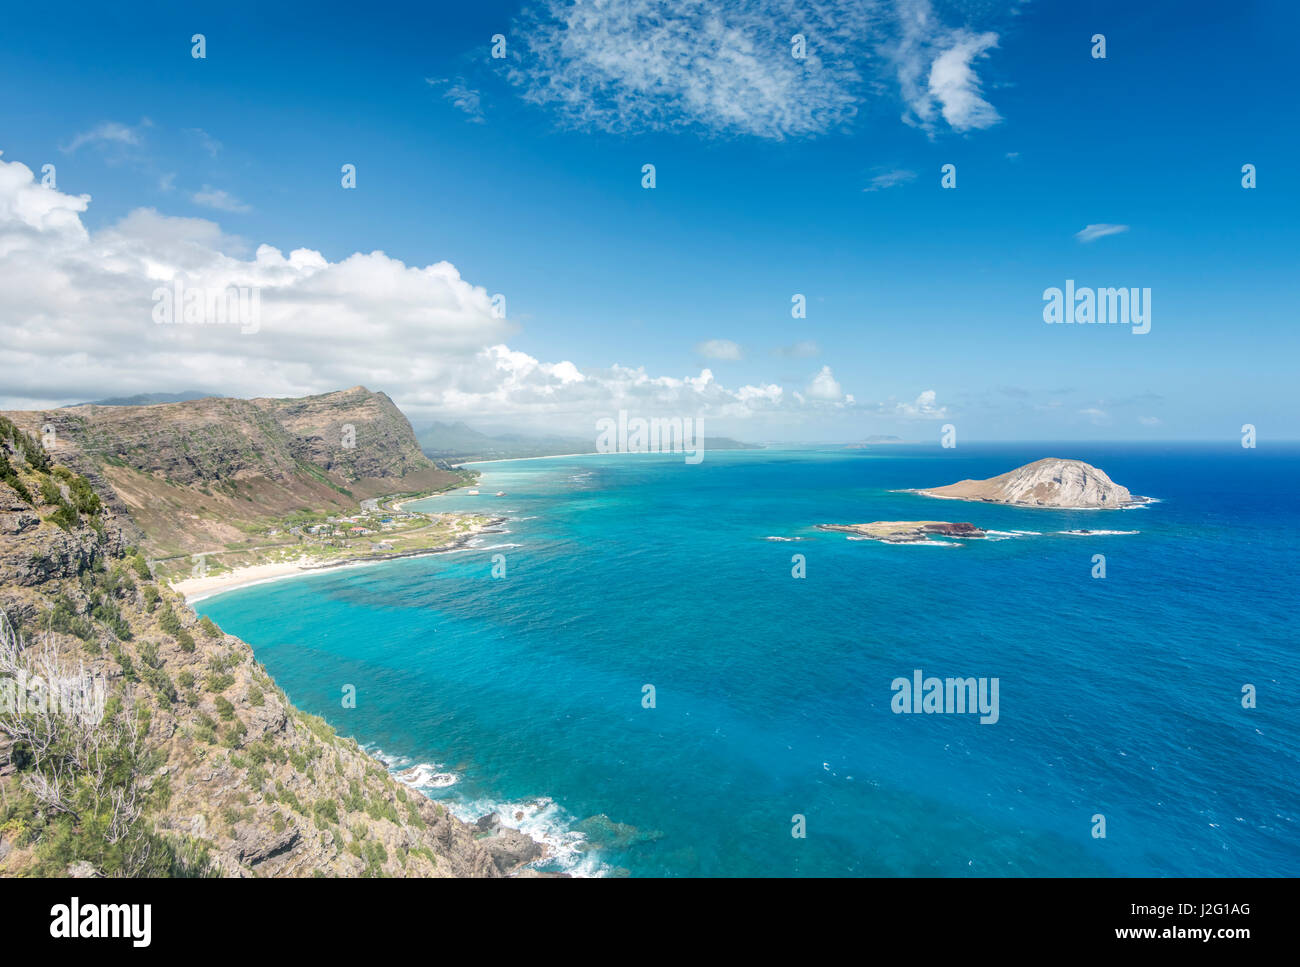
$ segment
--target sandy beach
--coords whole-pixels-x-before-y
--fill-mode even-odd
[[[465,548],[474,537],[487,533],[504,522],[506,518],[492,518],[465,531],[446,543],[435,547],[358,556],[339,560],[320,561],[305,555],[294,560],[242,566],[222,573],[203,577],[193,577],[171,582],[170,587],[184,596],[186,603],[190,604],[219,593],[258,584],[319,572],[450,552]]]
[[[184,595],[187,605],[220,592],[290,577],[313,571],[329,569],[337,565],[312,563],[309,558],[303,557],[297,560],[244,566],[206,577],[193,577],[171,583],[171,589]]]

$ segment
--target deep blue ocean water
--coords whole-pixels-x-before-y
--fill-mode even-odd
[[[469,819],[491,810],[553,844],[553,868],[619,875],[1300,875],[1300,661],[1296,642],[1299,449],[1037,444],[1033,446],[712,452],[696,467],[673,455],[608,455],[483,464],[478,497],[459,492],[416,505],[425,510],[482,510],[511,520],[466,551],[335,570],[233,591],[201,601],[197,608],[246,641],[295,703],[419,775],[427,793]],[[1043,456],[1079,457],[1157,504],[1125,511],[1060,512],[945,501],[890,491],[995,475]],[[974,714],[893,714],[891,682],[920,668],[927,675],[999,679],[999,721],[984,726]],[[813,530],[816,523],[950,519],[1004,532],[1002,539],[917,546],[879,544]],[[1258,707],[1242,708],[1242,685],[1256,686]],[[357,708],[342,708],[342,687],[357,686]],[[793,579],[791,555],[805,555],[806,578]],[[1093,555],[1105,554],[1107,577],[1093,579]],[[506,577],[492,578],[494,554],[505,554]],[[1079,529],[1139,532],[1084,536],[1059,533]],[[805,817],[806,839],[792,836],[793,816]],[[655,686],[655,708],[642,707],[645,684]],[[1095,814],[1105,816],[1106,838],[1093,837]],[[457,781],[428,789],[433,772]]]

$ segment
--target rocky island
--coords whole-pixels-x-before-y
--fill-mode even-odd
[[[1151,498],[1132,495],[1128,489],[1113,482],[1105,472],[1080,460],[1055,458],[1044,458],[995,477],[981,480],[967,479],[947,486],[911,491],[926,496],[1024,506],[1070,509],[1119,509],[1149,502]]]
[[[914,543],[923,542],[937,536],[965,538],[982,538],[986,536],[985,531],[968,522],[959,523],[936,521],[878,521],[874,522],[844,525],[832,524],[817,524],[817,530],[845,533],[852,538],[876,540],[885,543]]]

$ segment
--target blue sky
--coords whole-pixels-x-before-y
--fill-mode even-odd
[[[948,422],[966,439],[1233,439],[1248,421],[1264,436],[1295,438],[1297,142],[1293,46],[1297,8],[1287,3],[928,3],[834,4],[822,23],[788,0],[668,5],[629,0],[630,17],[576,13],[566,4],[403,4],[268,10],[257,4],[12,7],[0,43],[0,162],[57,166],[57,192],[91,198],[75,216],[89,233],[75,266],[34,278],[30,265],[66,257],[52,235],[0,274],[7,291],[26,290],[0,317],[8,332],[0,406],[38,406],[127,392],[199,389],[238,395],[286,395],[363,384],[388,391],[415,419],[462,419],[481,428],[580,428],[620,408],[706,417],[713,431],[754,439],[845,440],[881,433],[931,441]],[[452,289],[435,337],[421,328],[418,290],[388,316],[388,263],[328,280],[322,270],[306,294],[275,265],[261,274],[269,320],[254,334],[159,328],[134,309],[149,292],[120,296],[122,273],[96,271],[120,257],[192,278],[239,278],[260,245],[317,251],[330,268],[376,249],[406,268],[449,262],[475,295]],[[1042,291],[1065,284],[1151,288],[1152,328],[1044,325]],[[792,77],[789,36],[803,29],[817,63]],[[75,298],[44,305],[36,289],[62,278]],[[505,295],[507,319],[485,318],[482,295]],[[340,188],[342,163],[357,165],[357,189]],[[1090,224],[1117,228],[1089,242],[1075,236]],[[807,318],[790,318],[792,294],[807,296]],[[943,164],[957,166],[957,188],[939,187]],[[1257,166],[1258,188],[1242,189],[1244,163]],[[331,294],[356,303],[346,315],[324,304]],[[205,34],[207,58],[191,57],[192,34]],[[1106,35],[1106,59],[1090,56],[1094,33]],[[506,36],[506,58],[489,56],[496,33]],[[656,187],[640,186],[645,163],[656,165]]]

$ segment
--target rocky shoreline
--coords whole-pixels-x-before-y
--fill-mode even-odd
[[[968,522],[959,523],[939,521],[877,521],[875,522],[843,525],[839,524],[817,524],[816,529],[823,531],[845,533],[852,539],[868,539],[886,543],[920,543],[928,541],[935,537],[983,538],[987,535],[984,530]]]

